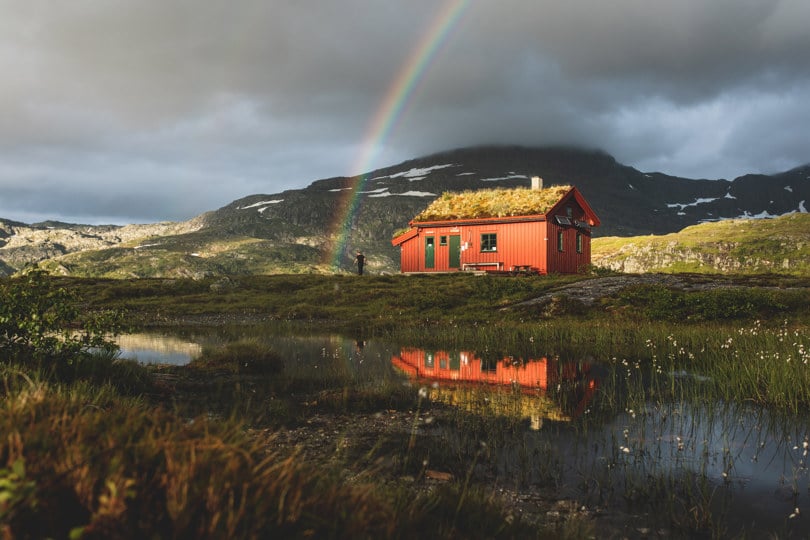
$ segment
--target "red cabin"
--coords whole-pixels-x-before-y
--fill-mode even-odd
[[[401,248],[401,272],[448,272],[470,270],[517,273],[576,273],[591,264],[591,229],[601,222],[576,187],[560,185],[541,190],[533,178],[534,189],[483,190],[443,195],[409,223],[410,229],[393,237],[392,244]]]

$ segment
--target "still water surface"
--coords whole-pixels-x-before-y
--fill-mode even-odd
[[[728,520],[761,532],[780,531],[791,537],[810,537],[810,483],[807,464],[810,451],[810,416],[773,414],[758,406],[721,403],[651,403],[606,414],[602,404],[616,400],[604,394],[604,380],[610,368],[593,361],[566,362],[556,358],[479,355],[472,351],[449,351],[395,346],[381,341],[357,339],[334,335],[279,335],[252,331],[239,336],[201,332],[176,335],[139,333],[119,338],[123,356],[147,363],[186,364],[201,353],[203,347],[248,335],[266,340],[288,365],[311,370],[338,368],[361,379],[398,377],[421,387],[429,397],[469,411],[494,415],[517,415],[525,420],[525,431],[518,440],[502,447],[496,459],[502,476],[530,484],[554,481],[563,492],[591,504],[605,505],[651,494],[658,488],[692,490],[705,494],[707,509],[725,514]],[[463,434],[448,434],[448,439],[462,445]]]
[[[171,335],[151,333],[135,333],[118,336],[114,339],[120,348],[120,354],[121,358],[133,359],[144,364],[156,364],[185,365],[200,355],[202,351],[202,344]]]

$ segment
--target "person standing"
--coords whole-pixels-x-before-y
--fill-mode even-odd
[[[365,257],[360,250],[358,250],[356,255],[355,262],[358,268],[358,275],[363,275],[363,270],[365,259]]]

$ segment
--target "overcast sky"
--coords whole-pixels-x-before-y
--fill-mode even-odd
[[[122,223],[184,220],[248,195],[304,187],[316,179],[357,173],[374,120],[397,78],[442,13],[447,0],[0,0],[0,218],[31,222],[52,218],[84,223]],[[657,171],[693,178],[731,178],[749,172],[776,173],[810,161],[810,2],[802,0],[468,0],[397,119],[368,164],[373,169],[429,153],[473,144],[502,143],[530,145],[571,144],[603,149],[623,163],[646,172]]]

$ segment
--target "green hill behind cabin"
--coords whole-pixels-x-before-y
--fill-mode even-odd
[[[810,213],[794,213],[771,219],[737,219],[706,223],[688,227],[676,233],[656,236],[616,237],[604,237],[592,239],[592,261],[595,266],[631,273],[658,272],[732,273],[743,274],[777,273],[806,276],[810,275]]]

